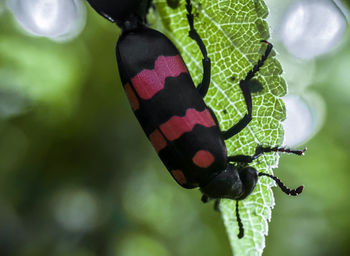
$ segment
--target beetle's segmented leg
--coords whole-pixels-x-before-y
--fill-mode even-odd
[[[252,108],[252,104],[251,97],[249,96],[246,101],[248,108],[248,114],[247,114],[236,124],[228,130],[222,132],[222,137],[223,135],[224,140],[226,140],[232,137],[237,134],[247,126],[252,119],[252,114],[251,116]]]
[[[220,197],[219,199],[215,199],[214,204],[214,210],[218,212],[220,212]],[[203,203],[207,203],[212,200],[213,200],[213,198],[209,198],[207,195],[203,194],[201,198],[201,200]]]
[[[200,49],[203,56],[202,62],[203,68],[203,75],[202,82],[198,85],[197,89],[201,96],[204,98],[209,88],[211,76],[211,62],[209,57],[208,57],[206,48],[201,38],[196,30],[195,31],[194,24],[194,17],[192,13],[192,7],[191,0],[186,0],[187,17],[190,28],[189,35],[193,40],[195,40]]]
[[[273,45],[267,41],[266,40],[262,40],[260,41],[267,44],[267,47],[264,54],[258,62],[247,74],[245,79],[241,81],[242,83],[242,81],[246,82],[253,78],[256,73],[260,70],[260,67],[262,67],[267,58],[271,51],[273,47]]]
[[[214,203],[214,210],[218,212],[220,212],[220,202],[221,200],[220,199],[216,199]]]
[[[201,198],[201,200],[204,204],[205,203],[209,202],[210,199],[209,198],[207,195],[203,194]]]
[[[264,40],[260,41],[267,43],[267,47],[264,54],[258,62],[248,73],[245,78],[245,79],[240,81],[240,87],[244,97],[248,112],[240,121],[228,130],[223,132],[222,133],[224,139],[226,140],[237,134],[243,129],[247,126],[252,119],[252,103],[251,92],[249,86],[249,80],[253,78],[255,74],[259,71],[260,68],[264,63],[271,51],[273,46],[272,44]]]
[[[255,160],[254,156],[242,155],[236,155],[234,156],[228,156],[228,161],[231,162],[247,164],[250,163]]]

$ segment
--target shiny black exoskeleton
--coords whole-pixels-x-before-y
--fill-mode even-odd
[[[205,45],[194,27],[191,0],[186,0],[187,16],[190,28],[189,35],[198,45],[203,56],[203,80],[196,88],[179,52],[170,40],[161,33],[146,26],[146,15],[151,4],[151,0],[87,0],[96,11],[109,20],[117,24],[122,30],[122,34],[119,39],[116,48],[117,60],[121,79],[133,111],[147,136],[170,173],[179,184],[186,188],[200,187],[203,202],[213,199],[219,200],[225,198],[236,200],[236,213],[240,229],[239,238],[243,237],[243,227],[238,212],[238,201],[246,198],[255,188],[259,176],[267,176],[275,180],[282,190],[289,195],[296,195],[302,192],[302,187],[292,190],[286,188],[280,180],[273,176],[265,173],[259,173],[248,164],[266,152],[285,152],[301,155],[303,151],[272,147],[257,147],[254,156],[239,155],[233,156],[227,156],[226,146],[224,141],[237,134],[248,125],[252,118],[252,101],[249,83],[264,63],[272,49],[272,45],[266,41],[262,40],[267,45],[265,53],[253,68],[239,84],[243,94],[247,108],[247,114],[236,124],[226,131],[221,131],[216,116],[203,100],[209,88],[211,73],[211,63]],[[172,8],[177,8],[178,2],[172,2]]]

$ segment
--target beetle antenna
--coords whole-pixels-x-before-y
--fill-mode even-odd
[[[239,209],[238,202],[239,202],[237,199],[236,204],[236,216],[239,228],[239,232],[238,237],[239,239],[243,238],[244,234],[244,231],[243,224],[240,217],[239,213]]]
[[[281,147],[261,147],[258,149],[265,153],[268,152],[279,152],[293,154],[301,156],[304,155],[304,154],[307,149],[307,148],[302,149],[304,150],[297,150]]]
[[[287,187],[285,185],[280,179],[272,175],[265,173],[260,172],[258,175],[259,176],[266,176],[274,180],[281,189],[282,191],[288,195],[295,196],[299,195],[303,190],[304,186],[299,186],[298,188],[294,189],[290,189]]]

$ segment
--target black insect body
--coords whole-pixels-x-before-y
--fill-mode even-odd
[[[196,88],[179,52],[170,40],[160,32],[149,28],[145,24],[145,16],[150,5],[150,1],[128,1],[88,0],[92,7],[106,18],[118,24],[122,30],[122,34],[117,42],[116,53],[121,80],[133,111],[150,141],[153,145],[163,163],[176,181],[185,188],[192,188],[199,187],[203,195],[201,201],[206,202],[210,199],[216,199],[227,198],[236,200],[236,213],[240,228],[239,238],[243,237],[243,228],[238,211],[238,201],[247,197],[255,187],[259,176],[267,176],[275,180],[282,190],[289,195],[296,195],[302,192],[303,186],[293,190],[288,189],[276,177],[263,173],[259,173],[248,164],[263,154],[269,152],[286,152],[301,155],[304,151],[286,149],[275,147],[258,147],[253,156],[240,155],[228,156],[224,141],[235,135],[248,125],[252,118],[252,101],[249,82],[259,70],[264,63],[272,49],[272,45],[266,41],[262,41],[267,45],[264,55],[240,83],[240,87],[244,96],[248,112],[236,125],[226,131],[220,130],[216,116],[203,100],[209,88],[211,72],[211,64],[204,44],[194,27],[191,1],[186,0],[187,16],[190,28],[189,35],[198,45],[203,56],[203,80]]]
[[[151,4],[151,0],[87,0],[92,7],[101,15],[112,22],[115,22],[119,26],[123,26],[123,23],[134,22],[135,19],[130,17],[135,16],[136,19],[140,19],[140,22],[144,22],[146,15]]]

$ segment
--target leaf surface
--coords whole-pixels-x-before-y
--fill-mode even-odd
[[[227,130],[240,120],[247,112],[246,105],[241,91],[239,87],[239,83],[259,60],[267,47],[259,41],[263,39],[267,40],[269,36],[268,26],[265,19],[269,13],[264,2],[259,0],[230,0],[196,1],[192,0],[195,27],[205,44],[212,63],[211,69],[212,73],[211,85],[205,101],[214,111],[218,119],[222,130]],[[258,145],[280,145],[283,140],[283,129],[281,123],[285,118],[285,108],[281,98],[286,94],[286,85],[284,80],[281,76],[282,68],[272,53],[254,79],[263,85],[263,90],[252,94],[253,102],[253,119],[246,128],[226,142],[229,156],[240,154],[253,155]],[[261,255],[265,246],[265,237],[268,232],[268,222],[271,217],[271,210],[274,205],[274,199],[271,187],[276,184],[269,179],[264,177],[259,179],[257,186],[250,196],[238,204],[245,231],[244,239],[237,239],[238,227],[235,215],[235,200],[221,200],[221,211],[233,250],[234,255]],[[185,1],[180,1],[177,8],[170,8],[166,0],[154,0],[159,16],[152,21],[158,29],[162,31],[173,41],[180,51],[196,85],[202,80],[202,55],[196,43],[188,35],[189,27],[186,17]],[[277,166],[278,154],[266,154],[250,165],[258,170],[272,174],[272,168]],[[167,0],[173,3],[172,7],[176,6],[176,1]]]

